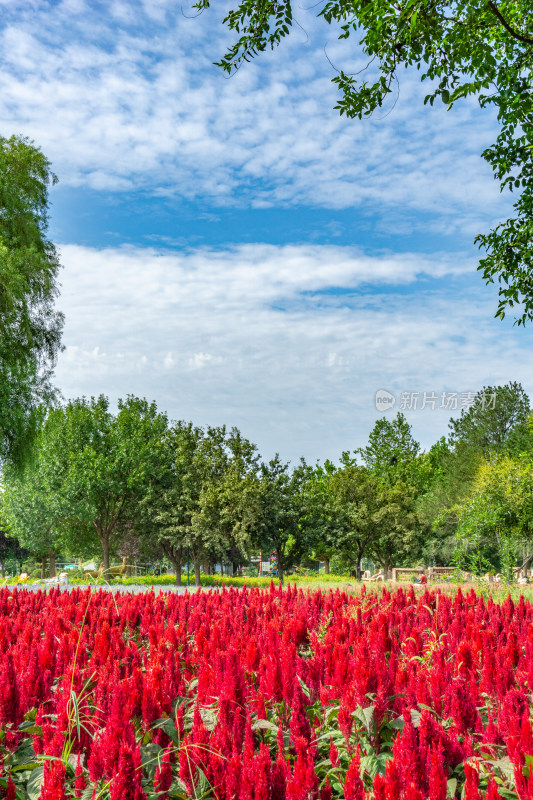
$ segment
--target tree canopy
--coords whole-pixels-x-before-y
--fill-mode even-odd
[[[307,497],[304,491],[305,482],[309,477],[310,469],[303,463],[291,472],[287,463],[282,462],[278,454],[267,463],[262,463],[260,472],[255,523],[255,542],[268,552],[276,551],[278,575],[281,583],[289,569],[298,563],[302,556],[314,547],[313,528],[305,524],[307,505]]]
[[[531,554],[533,527],[532,521],[533,503],[533,467],[529,458],[514,459],[507,455],[499,455],[481,464],[474,481],[469,494],[458,507],[459,517],[458,533],[459,543],[464,549],[481,553],[494,548],[498,554],[501,568],[509,567],[512,562],[514,554],[523,546]]]
[[[38,404],[50,402],[54,394],[50,376],[60,345],[63,317],[54,307],[59,261],[55,247],[47,238],[48,212],[48,189],[56,180],[48,160],[29,140],[21,137],[0,138],[0,457],[19,461],[35,427]]]
[[[195,566],[195,581],[199,585],[201,561],[222,558],[234,547],[244,553],[249,547],[251,532],[250,524],[256,495],[251,483],[256,472],[258,455],[255,446],[241,435],[239,429],[233,428],[228,431],[224,426],[200,428],[189,422],[180,421],[173,424],[165,435],[158,466],[148,484],[141,508],[149,533],[154,533],[165,555],[173,563],[179,583],[181,568],[188,554]]]
[[[377,420],[369,436],[368,445],[356,452],[360,455],[365,466],[372,472],[378,475],[380,479],[387,483],[392,483],[406,476],[412,469],[420,450],[420,445],[415,440],[412,435],[411,427],[402,413],[398,412],[395,418],[390,421],[384,417]]]
[[[476,98],[482,108],[489,107],[495,110],[500,127],[496,141],[482,152],[502,190],[510,190],[517,195],[513,217],[475,238],[485,253],[478,266],[486,282],[499,284],[498,317],[502,318],[512,308],[520,325],[533,318],[533,282],[531,278],[533,225],[533,105],[532,78],[533,48],[533,7],[522,0],[434,0],[379,0],[369,3],[364,0],[320,0],[314,7],[319,17],[339,31],[339,38],[355,37],[368,64],[354,75],[340,70],[332,79],[341,94],[336,109],[342,114],[360,119],[373,113],[395,91],[401,68],[416,68],[429,89],[424,102],[432,104],[438,98],[450,108],[457,102],[469,97]],[[262,51],[275,47],[288,35],[295,21],[291,1],[243,0],[226,14],[224,22],[234,34],[233,42],[218,64],[229,74]],[[203,10],[210,6],[210,0],[197,0],[196,8]]]
[[[123,532],[123,525],[131,515],[131,506],[140,501],[148,485],[157,462],[167,424],[166,416],[158,412],[154,403],[131,396],[119,402],[117,414],[111,411],[106,396],[88,399],[83,398],[70,401],[67,406],[51,409],[38,435],[36,443],[41,481],[40,497],[44,493],[45,501],[54,512],[55,518],[61,520],[61,540],[67,550],[80,552],[91,546],[95,538],[100,543],[105,569],[109,567],[111,550]]]
[[[529,399],[521,384],[516,381],[502,386],[485,387],[477,393],[469,409],[463,409],[459,417],[451,419],[449,425],[450,431],[449,440],[456,450],[464,447],[487,454],[496,451],[519,446],[520,441],[527,433],[527,423],[530,411]]]

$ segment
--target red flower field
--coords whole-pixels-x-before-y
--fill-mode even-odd
[[[533,735],[530,718],[533,681],[533,606],[521,599],[516,606],[509,598],[500,606],[473,593],[452,596],[428,591],[416,598],[412,590],[350,596],[339,592],[314,593],[272,590],[238,590],[177,595],[115,595],[85,591],[38,593],[0,590],[0,754],[2,761],[0,795],[9,798],[143,800],[147,798],[215,798],[222,800],[329,800],[333,798],[390,800],[533,798]]]

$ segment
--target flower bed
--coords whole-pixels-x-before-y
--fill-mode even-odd
[[[9,799],[62,800],[69,798],[128,800],[213,797],[222,800],[364,800],[438,800],[461,795],[467,800],[533,797],[533,735],[530,720],[530,693],[533,686],[533,606],[523,600],[498,605],[472,592],[453,596],[427,591],[416,596],[412,590],[354,595],[271,589],[250,589],[178,595],[115,595],[78,589],[69,594],[0,590],[0,793]]]

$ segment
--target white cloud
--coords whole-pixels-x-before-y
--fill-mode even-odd
[[[66,351],[60,359],[56,378],[66,397],[107,392],[114,400],[131,392],[152,398],[174,418],[191,419],[199,424],[235,424],[269,456],[279,449],[285,457],[336,457],[344,449],[361,445],[378,414],[373,403],[376,389],[393,391],[399,403],[401,392],[475,391],[483,385],[522,380],[527,391],[533,392],[531,333],[493,321],[494,299],[466,276],[467,262],[459,257],[380,254],[372,257],[348,248],[310,246],[273,247],[259,244],[181,253],[138,248],[93,249],[69,245],[62,248],[64,269],[61,305],[67,316],[65,336]],[[409,411],[415,434],[427,445],[447,431],[448,411]],[[421,279],[438,276],[444,280],[420,288]],[[331,286],[343,291],[330,294]]]
[[[112,191],[140,188],[168,195],[207,198],[210,202],[264,205],[299,204],[340,208],[359,206],[381,212],[387,221],[390,209],[423,211],[444,219],[443,228],[478,229],[479,217],[492,218],[502,212],[502,200],[488,168],[478,155],[494,136],[491,112],[478,112],[469,104],[447,113],[443,106],[424,109],[417,75],[403,79],[399,102],[389,116],[361,122],[342,119],[332,109],[337,99],[329,78],[334,74],[321,49],[326,41],[332,61],[349,67],[353,59],[353,42],[349,52],[310,14],[300,14],[310,32],[309,44],[299,33],[276,53],[265,55],[228,80],[211,64],[224,50],[225,35],[213,13],[188,20],[173,2],[111,3],[107,9],[73,1],[60,4],[42,2],[28,12],[22,5],[7,16],[0,40],[3,62],[0,66],[0,128],[5,134],[22,132],[34,138],[52,160],[63,184]]]

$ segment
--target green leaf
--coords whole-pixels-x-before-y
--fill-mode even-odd
[[[512,780],[514,777],[514,766],[509,756],[505,756],[495,761],[494,761],[492,765],[494,770],[498,770],[506,777]]]
[[[81,796],[80,800],[89,800],[93,797],[94,789],[94,784],[90,781],[87,786],[85,788]]]
[[[151,742],[141,746],[141,759],[143,768],[146,772],[151,781],[153,780],[157,766],[160,764],[163,751],[162,747],[155,743]]]
[[[455,798],[457,789],[457,780],[456,778],[452,778],[447,780],[447,798]]]
[[[198,774],[199,776],[196,788],[195,795],[196,798],[201,798],[211,793],[212,789],[211,785],[209,781],[202,770],[198,768]]]
[[[276,725],[268,720],[262,719],[258,719],[252,723],[252,730],[269,730],[275,733],[277,733],[280,727]]]
[[[413,726],[413,727],[418,728],[420,725],[421,718],[421,714],[419,710],[417,709],[411,709],[411,719]]]
[[[28,800],[39,800],[42,787],[44,783],[44,766],[38,766],[32,772],[30,778],[27,783],[26,789]]]
[[[353,713],[352,711],[352,716],[360,720],[366,729],[367,733],[372,733],[373,728],[374,707],[371,705],[366,707],[357,707]]]
[[[164,731],[169,737],[174,744],[179,745],[179,740],[177,731],[174,722],[171,718],[163,718],[158,720],[152,725],[152,729],[160,729]]]
[[[387,762],[392,758],[392,754],[388,753],[381,753],[377,755],[373,753],[361,757],[361,768],[369,773],[369,774],[373,780],[378,773],[384,776]]]
[[[388,727],[402,731],[404,727],[405,723],[404,719],[401,717],[399,717],[387,723]]]
[[[22,741],[13,755],[13,765],[25,765],[34,762],[36,757],[34,750],[32,738],[27,738]]]

